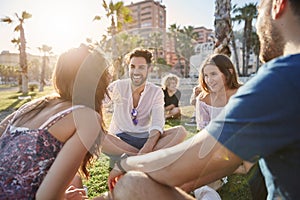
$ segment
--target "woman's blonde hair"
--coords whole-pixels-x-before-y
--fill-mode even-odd
[[[176,88],[178,88],[179,84],[179,80],[180,80],[178,76],[174,74],[169,74],[165,76],[164,76],[161,83],[162,87],[164,90],[171,85],[170,84],[170,83],[172,80],[176,82]]]

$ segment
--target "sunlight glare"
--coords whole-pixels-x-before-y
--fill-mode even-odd
[[[79,46],[80,43],[85,42],[86,38],[91,34],[88,30],[87,26],[92,23],[93,15],[87,8],[82,1],[76,1],[67,0],[63,1],[46,1],[47,3],[42,7],[46,6],[46,9],[39,9],[40,12],[39,15],[33,16],[39,18],[37,27],[33,27],[36,29],[39,29],[39,36],[32,39],[39,40],[43,43],[53,47],[54,52],[61,52],[65,51],[70,48]]]

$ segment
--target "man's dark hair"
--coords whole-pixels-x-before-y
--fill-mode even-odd
[[[152,59],[152,53],[149,51],[145,49],[144,49],[139,48],[135,49],[127,55],[128,60],[127,58],[128,63],[130,62],[131,58],[136,57],[141,57],[145,58],[146,62],[148,65],[149,66],[150,66]]]

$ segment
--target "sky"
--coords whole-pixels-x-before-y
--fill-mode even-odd
[[[106,18],[104,9],[102,7],[102,0],[0,0],[0,18],[7,16],[15,19],[15,13],[21,14],[23,10],[33,15],[32,18],[26,20],[24,26],[27,45],[27,52],[34,54],[40,54],[38,48],[44,44],[52,47],[53,54],[59,54],[73,47],[78,47],[80,43],[85,43],[87,38],[99,41],[106,32],[109,22]],[[196,27],[202,26],[213,29],[214,15],[214,0],[161,0],[162,4],[166,6],[167,20],[167,28],[172,24],[176,23],[182,27],[190,25]],[[14,38],[18,38],[18,33],[12,31],[17,24],[12,24],[0,23],[0,54],[4,49],[14,53],[19,51],[10,41]],[[244,6],[247,3],[256,3],[260,0],[232,0],[232,5]],[[122,0],[126,5],[140,1],[142,0]],[[92,21],[96,15],[102,16],[101,21]],[[119,0],[113,0],[114,3]]]

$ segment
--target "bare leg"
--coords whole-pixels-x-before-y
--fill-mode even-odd
[[[144,173],[135,171],[130,171],[119,180],[115,187],[113,192],[114,200],[133,200],[131,199],[140,200],[151,200],[155,199],[174,200],[193,200],[194,198],[189,195],[178,188],[166,186],[154,181],[150,178]]]
[[[171,128],[170,128],[164,131],[164,132],[159,140],[157,144],[154,148],[154,150],[157,150],[165,148],[171,147],[184,141],[185,137],[186,137],[187,133],[186,129],[182,126],[176,126]]]

